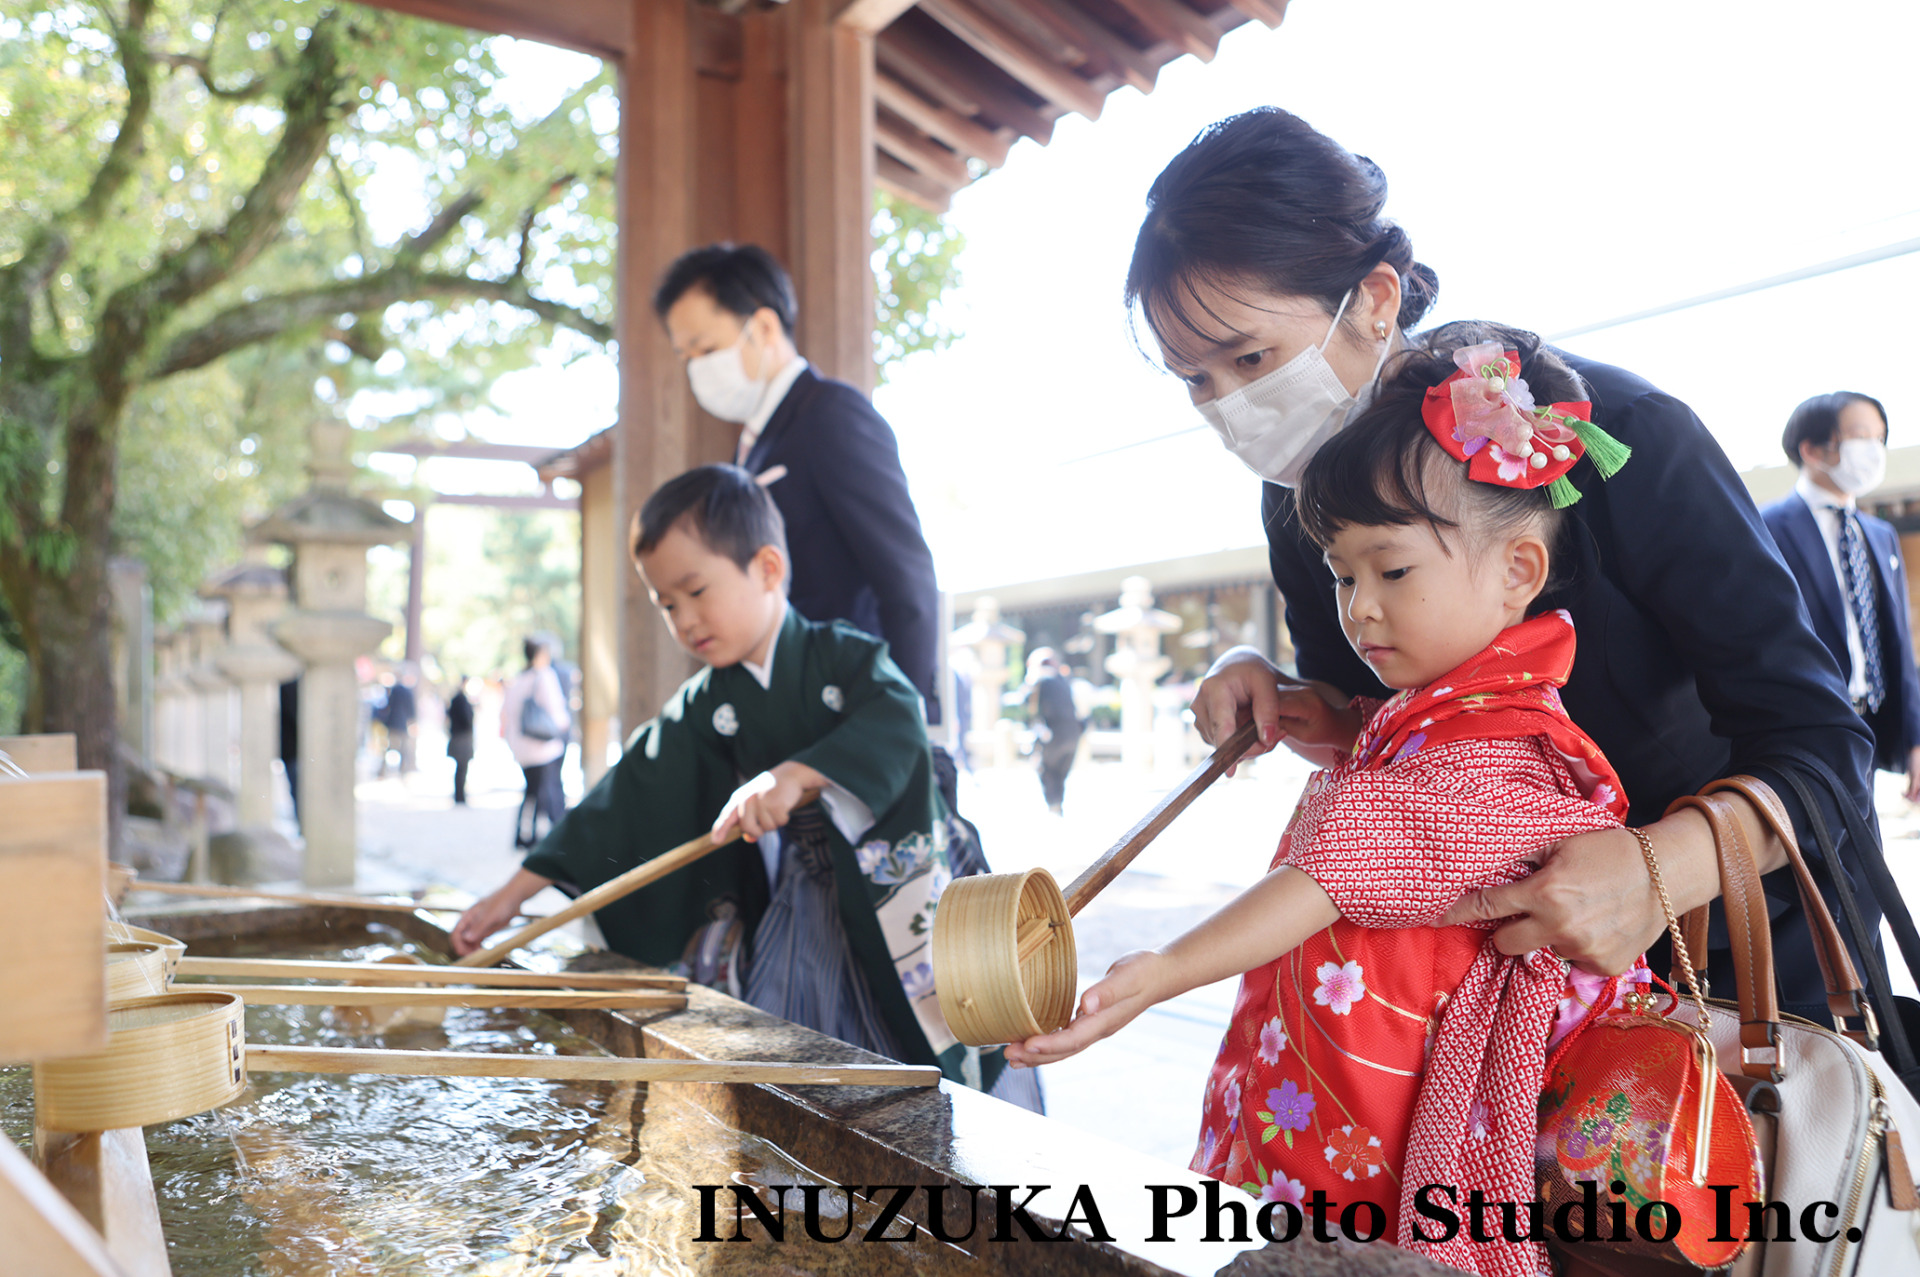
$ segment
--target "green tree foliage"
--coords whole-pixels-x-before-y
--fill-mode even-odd
[[[889,365],[914,353],[945,349],[957,336],[938,315],[938,303],[943,294],[960,283],[959,255],[965,248],[965,237],[947,225],[941,217],[883,192],[877,194],[872,230],[874,250],[872,259],[876,286],[875,350],[878,379],[884,383]]]
[[[577,352],[611,340],[613,86],[604,72],[534,119],[517,116],[487,42],[474,33],[330,0],[113,0],[96,6],[0,0],[0,594],[8,617],[0,633],[28,657],[27,727],[78,730],[86,764],[113,768],[105,561],[120,549],[148,558],[161,607],[176,605],[211,557],[228,552],[241,513],[263,509],[290,485],[298,438],[315,411],[340,411],[360,391],[382,391],[398,418],[473,405],[491,381],[569,329]],[[391,226],[375,214],[411,204],[418,216]]]

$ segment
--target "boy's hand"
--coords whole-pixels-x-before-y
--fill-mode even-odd
[[[517,915],[521,901],[510,897],[504,889],[478,900],[462,914],[451,933],[451,943],[457,956],[464,956],[481,948],[488,937],[506,928]]]
[[[1167,959],[1160,952],[1148,950],[1128,954],[1113,964],[1106,976],[1082,995],[1077,1016],[1066,1028],[1005,1046],[1006,1060],[1015,1067],[1032,1067],[1064,1060],[1118,1031],[1148,1008],[1164,999],[1161,976]]]
[[[712,839],[717,846],[737,836],[753,841],[786,824],[793,809],[801,803],[808,791],[824,789],[829,783],[823,775],[806,765],[788,761],[752,778],[734,792],[712,827]]]

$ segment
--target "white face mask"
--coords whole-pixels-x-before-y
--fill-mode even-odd
[[[745,424],[758,408],[767,388],[768,378],[750,378],[745,374],[742,351],[748,335],[743,328],[740,339],[732,345],[689,360],[686,369],[693,395],[703,409],[721,420],[737,424]]]
[[[1884,480],[1887,462],[1887,449],[1882,441],[1870,439],[1850,439],[1839,442],[1839,461],[1826,472],[1833,484],[1848,495],[1857,497],[1878,487]]]
[[[1371,376],[1358,395],[1350,394],[1323,355],[1353,293],[1348,289],[1321,344],[1306,349],[1279,368],[1238,389],[1197,406],[1199,412],[1236,457],[1263,479],[1290,487],[1296,486],[1310,458],[1348,419],[1370,401],[1391,341],[1386,341]]]

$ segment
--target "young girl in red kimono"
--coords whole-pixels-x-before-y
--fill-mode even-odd
[[[1195,1170],[1305,1211],[1321,1200],[1328,1225],[1385,1237],[1467,1271],[1518,1277],[1549,1271],[1543,1246],[1502,1237],[1502,1202],[1524,1238],[1535,1182],[1537,1107],[1548,1046],[1625,983],[1585,977],[1546,949],[1513,958],[1497,951],[1483,926],[1434,926],[1465,892],[1525,876],[1534,853],[1561,838],[1619,825],[1628,808],[1617,777],[1594,743],[1566,716],[1557,691],[1571,672],[1576,641],[1566,612],[1536,606],[1550,579],[1561,508],[1579,497],[1565,476],[1585,455],[1604,478],[1625,461],[1625,449],[1588,424],[1577,377],[1542,352],[1537,406],[1514,355],[1491,343],[1450,350],[1413,349],[1383,381],[1375,403],[1315,456],[1300,485],[1298,507],[1307,532],[1325,549],[1347,639],[1396,695],[1384,702],[1299,692],[1282,713],[1291,746],[1326,768],[1310,778],[1267,877],[1171,945],[1123,957],[1084,997],[1070,1027],[1009,1048],[1009,1060],[1034,1065],[1065,1057],[1108,1035],[1157,1002],[1236,973],[1246,973],[1206,1093]],[[1482,1242],[1418,1212],[1415,1201],[1426,1185],[1425,1200],[1466,1220],[1472,1190],[1487,1202]]]

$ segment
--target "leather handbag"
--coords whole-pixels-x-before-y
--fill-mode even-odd
[[[1716,1046],[1700,1025],[1707,1012],[1693,967],[1681,953],[1675,969],[1682,972],[1697,1015],[1689,1020],[1671,1015],[1681,1000],[1675,993],[1664,1011],[1655,1011],[1658,993],[1629,993],[1624,1011],[1597,1013],[1568,1036],[1547,1060],[1540,1110],[1537,1175],[1544,1217],[1556,1223],[1547,1240],[1568,1273],[1641,1272],[1652,1266],[1718,1270],[1735,1261],[1749,1246],[1745,1214],[1718,1228],[1716,1186],[1729,1186],[1742,1202],[1760,1196],[1760,1163],[1753,1128],[1739,1096],[1718,1067]],[[1642,842],[1671,930],[1678,931],[1649,843]],[[1598,1005],[1613,1003],[1611,987]]]
[[[531,740],[550,741],[560,737],[561,730],[553,715],[540,704],[533,688],[529,688],[528,693],[522,703],[519,719],[519,730],[521,735]]]
[[[1746,798],[1786,849],[1836,1026],[1857,1017],[1874,1033],[1871,1003],[1794,835],[1793,823],[1771,787],[1752,776],[1737,776],[1714,782],[1698,796],[1682,797],[1669,810],[1692,808],[1706,817],[1714,832],[1725,916],[1736,970],[1736,1001],[1708,1000],[1703,1009],[1719,1059],[1752,1118],[1765,1189],[1750,1205],[1732,1193],[1728,1213],[1750,1217],[1754,1242],[1731,1270],[1740,1277],[1874,1277],[1920,1273],[1920,1204],[1903,1139],[1920,1137],[1920,1107],[1882,1056],[1845,1034],[1779,1011],[1768,916],[1756,861],[1730,794]],[[1707,909],[1687,914],[1675,939],[1698,965],[1706,957]],[[1675,1016],[1697,1022],[1703,1008],[1683,1004]]]

